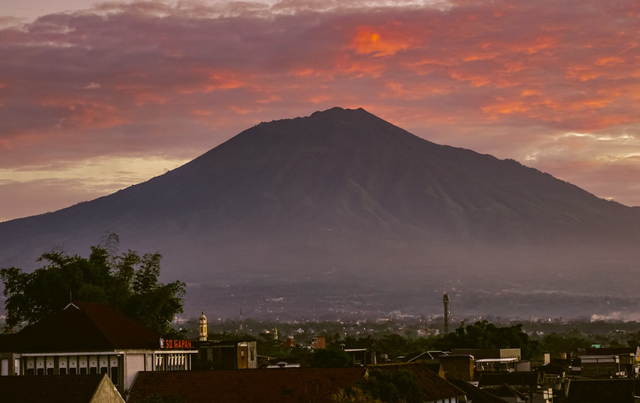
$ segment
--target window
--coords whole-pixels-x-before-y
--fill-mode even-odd
[[[80,369],[80,374],[83,375],[87,374],[87,368],[85,367],[81,368]]]
[[[97,374],[97,368],[95,367],[91,367],[90,370],[90,372],[88,373],[93,374]]]
[[[53,375],[54,373],[54,368],[47,368],[47,375]]]
[[[108,368],[104,367],[100,368],[100,373],[103,374],[107,374],[108,372]]]
[[[27,368],[27,375],[35,375],[35,372],[33,368],[29,368],[28,370]]]
[[[72,375],[76,375],[77,373],[77,368],[73,367],[71,368],[69,368],[69,374]]]
[[[59,374],[62,375],[66,375],[67,373],[67,369],[65,368],[59,368]]]
[[[44,372],[44,368],[38,368],[37,371],[37,375],[44,375],[45,371]]]
[[[118,377],[119,379],[118,367],[112,367],[111,370],[111,375],[110,377],[112,382],[116,387],[118,384]]]

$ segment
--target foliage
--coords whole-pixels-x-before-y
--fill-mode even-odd
[[[359,388],[355,387],[352,387],[347,390],[340,390],[339,392],[332,396],[332,403],[382,403],[381,401],[370,396],[366,394]]]
[[[0,269],[0,278],[4,284],[5,307],[7,312],[5,328],[8,331],[23,323],[32,324],[47,316],[60,311],[69,303],[70,299],[77,301],[102,302],[107,304],[149,327],[153,328],[167,336],[176,337],[175,331],[169,326],[176,313],[181,313],[186,285],[180,281],[164,284],[158,282],[162,256],[158,253],[141,255],[131,250],[118,255],[117,248],[120,240],[116,234],[111,233],[106,236],[99,245],[91,247],[91,253],[87,259],[78,255],[70,256],[63,251],[53,250],[42,255],[37,261],[48,262],[45,266],[31,273],[26,273],[17,268]]]
[[[454,332],[443,336],[434,343],[435,347],[441,350],[450,350],[455,348],[484,349],[515,348],[520,348],[524,359],[528,359],[541,353],[539,342],[532,340],[522,329],[522,324],[505,327],[498,327],[486,321],[480,321],[470,325],[464,325],[464,323]]]
[[[405,402],[408,403],[417,403],[423,401],[424,393],[418,384],[418,380],[415,372],[406,369],[394,370],[389,370],[371,369],[368,380],[361,382],[360,387],[364,393],[372,398],[387,403]]]
[[[145,398],[141,400],[136,400],[140,403],[183,403],[184,401],[180,396],[160,394],[156,394]]]
[[[313,353],[311,364],[312,367],[319,368],[344,368],[353,366],[352,360],[349,354],[339,349],[327,348],[325,349],[316,349]]]

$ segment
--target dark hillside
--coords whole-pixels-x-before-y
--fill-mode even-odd
[[[337,267],[346,275],[392,277],[401,269],[408,281],[448,270],[485,270],[487,274],[508,272],[515,277],[532,269],[552,272],[560,265],[583,273],[607,269],[628,271],[637,254],[633,246],[640,240],[640,210],[603,200],[575,186],[512,160],[501,160],[469,150],[434,144],[411,134],[365,111],[335,108],[306,117],[262,123],[242,133],[174,171],[108,196],[52,213],[0,223],[0,267],[17,266],[33,269],[36,256],[53,245],[64,245],[69,251],[83,253],[107,231],[116,231],[127,246],[141,251],[160,250],[165,256],[165,275],[196,282],[210,281],[225,275],[270,275],[281,272],[304,274]]]

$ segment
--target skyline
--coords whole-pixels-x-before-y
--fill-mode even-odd
[[[631,1],[587,2],[574,0],[552,1],[408,1],[388,3],[383,1],[287,1],[266,3],[150,2],[109,2],[82,9],[81,1],[56,3],[67,13],[46,14],[35,20],[7,17],[17,2],[0,7],[0,136],[0,221],[56,210],[114,192],[177,167],[259,122],[307,115],[336,106],[364,109],[427,140],[516,160],[574,184],[598,196],[613,199],[627,205],[640,205],[640,118],[637,113],[640,92],[640,5]]]

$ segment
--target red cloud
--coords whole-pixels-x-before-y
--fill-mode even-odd
[[[0,169],[103,156],[196,155],[254,123],[305,114],[334,105],[361,107],[425,136],[435,133],[435,126],[447,132],[436,139],[489,152],[499,150],[503,157],[523,155],[549,134],[561,131],[602,131],[640,124],[637,111],[640,107],[640,31],[638,27],[640,5],[630,0],[585,3],[580,0],[542,0],[531,2],[508,0],[455,0],[445,8],[415,5],[390,7],[354,0],[340,4],[291,0],[272,7],[249,3],[193,4],[185,1],[173,6],[163,2],[104,3],[83,12],[47,15],[27,24],[0,27]],[[502,130],[511,134],[497,137],[485,133]],[[585,162],[595,157],[584,154]]]

